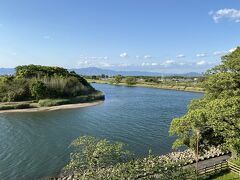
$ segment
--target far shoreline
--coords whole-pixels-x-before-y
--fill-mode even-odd
[[[87,107],[94,106],[98,105],[104,102],[103,100],[99,100],[99,101],[88,102],[84,103],[68,104],[55,106],[45,107],[28,108],[24,109],[16,109],[4,110],[0,110],[0,114],[16,113],[20,113],[35,112],[47,112],[61,110],[74,109]]]
[[[151,85],[143,84],[127,85],[126,83],[122,83],[116,84],[105,81],[106,82],[95,80],[89,80],[88,78],[88,82],[97,84],[107,84],[116,86],[120,86],[135,87],[153,88],[157,89],[170,90],[171,90],[187,92],[200,93],[205,93],[205,91],[203,89],[199,90],[195,89],[195,87],[189,87],[183,88],[179,86],[180,87],[176,86],[171,87],[169,86],[163,86]]]

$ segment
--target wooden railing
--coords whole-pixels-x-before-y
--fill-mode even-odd
[[[229,161],[225,160],[226,161],[223,161],[217,164],[215,164],[211,166],[206,167],[198,170],[198,175],[201,176],[210,175],[215,174],[224,170],[229,170],[234,173],[238,174],[240,178],[240,166]]]
[[[227,161],[223,161],[217,164],[214,164],[214,165],[203,168],[198,170],[198,174],[201,176],[202,175],[206,175],[215,174],[213,173],[219,172],[223,170],[225,170],[229,168],[228,166],[228,162]]]
[[[230,170],[235,173],[239,175],[240,177],[240,166],[229,161],[228,160],[228,165]]]

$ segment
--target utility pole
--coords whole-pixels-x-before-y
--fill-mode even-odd
[[[197,175],[196,179],[198,179],[198,166],[199,156],[198,158],[199,150],[199,140],[200,130],[198,129],[196,129],[196,155],[195,153],[196,157],[196,171]]]

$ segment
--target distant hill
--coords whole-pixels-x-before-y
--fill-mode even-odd
[[[91,76],[92,75],[101,75],[103,74],[111,76],[119,75],[128,76],[170,76],[174,75],[190,77],[195,77],[202,76],[202,74],[196,72],[192,72],[180,74],[168,73],[151,72],[139,71],[116,71],[112,70],[104,69],[93,67],[88,67],[90,68],[85,68],[69,69],[70,71],[73,70],[77,73],[81,75]],[[13,68],[0,68],[0,75],[10,75],[15,73],[15,69]]]
[[[86,68],[72,69],[70,70],[74,70],[77,73],[83,75],[88,75],[86,76],[95,75],[101,75],[103,74],[111,76],[119,75],[128,76],[168,76],[177,75],[182,76],[193,77],[202,76],[202,74],[196,72],[192,72],[180,74],[166,73],[153,72],[137,71],[117,71],[104,69],[93,67],[88,67],[90,68]]]
[[[175,75],[187,77],[199,77],[204,75],[202,73],[192,72],[188,72],[190,73],[176,74],[169,74],[171,75]]]
[[[13,68],[0,68],[0,75],[11,75],[15,73],[15,69]]]

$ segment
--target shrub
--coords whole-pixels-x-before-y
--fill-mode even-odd
[[[15,107],[15,109],[25,109],[30,108],[30,104],[28,103],[24,103],[20,104],[17,104]]]
[[[2,105],[1,107],[0,105],[0,110],[7,110],[14,109],[16,108],[12,105]]]
[[[130,153],[129,151],[124,149],[124,145],[123,144],[118,142],[112,143],[105,139],[98,139],[94,137],[88,136],[83,136],[78,138],[71,143],[71,146],[75,149],[74,153],[71,153],[70,159],[70,163],[63,169],[68,172],[72,172],[76,171],[80,173],[83,173],[89,170],[95,171],[99,168],[102,168],[117,164],[117,163],[126,161],[129,157]]]
[[[137,83],[137,81],[135,77],[127,77],[125,81],[127,85],[133,85]]]
[[[28,103],[18,103],[14,104],[11,104],[7,105],[9,104],[0,105],[0,110],[4,110],[17,109],[23,109],[30,108],[30,104]]]
[[[38,81],[36,81],[32,83],[30,88],[31,94],[34,98],[38,99],[43,98],[46,96],[46,91],[47,89],[45,85],[42,81],[36,80]]]
[[[122,76],[120,75],[118,75],[114,77],[114,82],[117,84],[121,83],[122,79]]]
[[[71,100],[69,99],[42,99],[44,100],[39,100],[39,102],[38,102],[40,106],[45,107],[56,106],[60,105],[69,104],[71,103]]]

